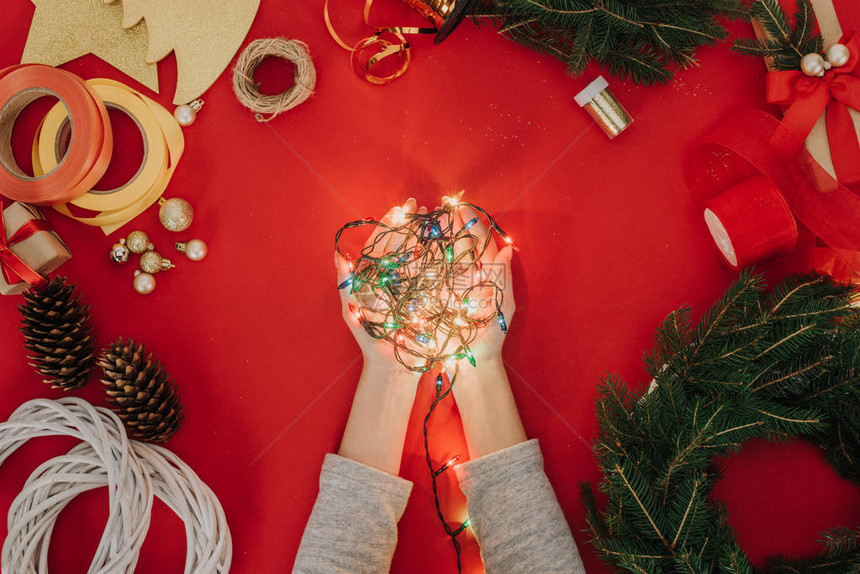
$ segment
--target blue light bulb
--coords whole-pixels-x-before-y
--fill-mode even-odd
[[[497,313],[497,316],[500,327],[503,333],[506,334],[508,329],[506,321],[504,316],[500,309]]]
[[[352,285],[353,281],[353,275],[351,274],[347,276],[347,277],[343,282],[339,284],[337,288],[339,289],[343,289]]]

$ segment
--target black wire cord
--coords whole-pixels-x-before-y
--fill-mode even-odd
[[[454,529],[448,524],[441,506],[437,482],[439,476],[449,469],[452,463],[459,459],[459,454],[437,469],[434,465],[430,452],[429,443],[428,423],[437,405],[452,393],[453,387],[459,367],[458,364],[447,388],[443,390],[444,383],[442,374],[437,375],[436,384],[436,397],[431,404],[424,419],[423,430],[425,457],[428,469],[431,475],[435,506],[440,521],[454,548],[456,555],[458,573],[462,573],[461,556],[461,544],[457,538],[470,524],[469,519],[463,522],[458,528]]]

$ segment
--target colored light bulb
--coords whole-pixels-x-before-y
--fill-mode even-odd
[[[467,230],[474,226],[479,221],[477,217],[475,217],[471,219],[466,223],[465,223],[462,229]]]
[[[441,474],[447,470],[452,466],[460,459],[459,453],[450,459],[437,470],[435,472],[436,477]]]
[[[467,347],[465,347],[465,355],[471,365],[474,367],[476,366],[476,361],[474,356],[471,350]]]
[[[352,274],[351,274],[347,276],[347,277],[344,281],[339,284],[337,288],[340,290],[350,286],[353,282],[354,278]]]
[[[497,313],[497,318],[502,332],[506,334],[508,329],[506,321],[504,316],[501,310],[500,309]]]
[[[361,312],[357,306],[351,303],[347,306],[349,310],[355,318],[360,321],[362,320],[362,316]]]
[[[433,220],[429,220],[425,223],[424,234],[424,240],[431,240],[438,239],[442,234],[441,228],[437,222]]]
[[[384,322],[382,325],[383,328],[388,329],[399,329],[402,325],[398,323],[388,321],[390,322]]]
[[[470,526],[470,519],[467,518],[461,525],[458,529],[453,532],[454,536],[458,535],[463,531]]]

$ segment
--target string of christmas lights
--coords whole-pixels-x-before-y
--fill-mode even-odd
[[[459,461],[461,455],[455,455],[440,467],[436,469],[430,454],[428,426],[431,416],[439,402],[443,400],[452,392],[454,383],[459,366],[457,364],[454,375],[450,379],[450,384],[444,390],[444,381],[442,373],[438,374],[435,383],[436,397],[429,407],[423,423],[423,432],[426,463],[431,476],[432,488],[436,510],[440,521],[454,548],[456,555],[458,572],[462,572],[461,565],[461,546],[457,537],[470,526],[470,522],[468,518],[455,529],[451,528],[442,510],[437,481],[440,476]]]
[[[461,546],[457,537],[470,526],[469,518],[456,527],[449,525],[442,510],[437,485],[438,478],[461,458],[457,454],[439,467],[434,464],[430,452],[428,425],[436,406],[451,394],[463,358],[474,367],[477,363],[471,347],[482,329],[496,322],[503,333],[507,333],[507,323],[503,313],[504,287],[493,276],[493,270],[483,268],[482,257],[496,234],[507,244],[516,249],[511,239],[484,209],[461,200],[462,193],[443,198],[441,207],[426,213],[395,212],[392,224],[368,218],[347,223],[335,235],[336,251],[349,262],[350,274],[338,285],[338,289],[349,289],[356,301],[348,305],[351,313],[372,338],[389,342],[393,346],[395,359],[409,370],[422,373],[438,368],[435,386],[436,396],[429,407],[423,426],[425,458],[431,478],[435,504],[439,519],[455,550],[458,572],[461,572]],[[343,232],[369,225],[380,229],[364,247],[356,261],[340,248]],[[470,231],[481,219],[485,217],[487,234],[476,235]],[[466,207],[478,215],[467,219],[458,211]],[[454,369],[446,389],[442,373]]]
[[[461,201],[459,196],[443,197],[443,206],[427,213],[398,213],[392,226],[369,217],[348,223],[337,232],[335,239],[336,249],[349,262],[351,273],[338,287],[356,295],[357,304],[350,304],[350,310],[371,337],[387,341],[393,345],[396,359],[411,371],[427,372],[440,363],[450,367],[459,360],[466,359],[475,367],[475,358],[470,346],[477,338],[479,330],[496,320],[504,333],[508,328],[502,309],[503,289],[488,270],[482,269],[481,257],[496,232],[506,244],[513,245],[511,239],[485,210],[475,205]],[[344,231],[368,225],[383,228],[371,242],[365,245],[356,261],[341,250],[341,238]],[[454,212],[466,206],[480,215],[468,219],[460,229],[454,229]],[[483,215],[489,232],[482,239],[469,232]],[[396,246],[379,254],[380,246]]]

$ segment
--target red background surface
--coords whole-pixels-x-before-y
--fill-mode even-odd
[[[185,404],[186,421],[169,446],[195,468],[222,499],[233,531],[235,573],[281,572],[290,568],[317,491],[318,471],[325,453],[337,449],[361,366],[358,350],[340,319],[332,262],[333,234],[345,221],[377,214],[410,196],[432,207],[442,195],[464,187],[469,200],[490,210],[521,247],[513,268],[518,307],[505,348],[512,384],[529,435],[540,439],[548,470],[589,572],[607,572],[587,543],[577,483],[599,477],[588,444],[593,436],[595,384],[609,371],[616,371],[637,388],[647,382],[640,358],[662,316],[685,303],[701,313],[734,277],[721,266],[682,178],[682,157],[694,142],[730,111],[762,105],[765,76],[762,62],[732,54],[725,45],[701,50],[701,67],[681,72],[671,86],[643,88],[612,79],[611,88],[637,121],[617,141],[609,141],[571,99],[599,71],[593,68],[579,81],[566,76],[563,64],[530,52],[468,22],[438,48],[427,38],[416,38],[413,65],[404,78],[385,88],[370,87],[352,76],[347,55],[327,36],[319,3],[263,2],[248,39],[280,35],[308,42],[319,76],[315,97],[267,125],[259,123],[235,101],[226,74],[204,95],[207,103],[196,124],[185,132],[188,146],[167,194],[192,200],[197,214],[193,228],[177,237],[160,228],[154,208],[112,238],[51,213],[47,214],[75,255],[61,270],[87,295],[102,345],[121,335],[147,343],[176,378]],[[726,463],[726,478],[714,494],[727,502],[741,543],[759,566],[768,554],[811,555],[818,531],[838,525],[856,525],[860,516],[860,493],[828,470],[816,449],[804,443],[785,446],[753,443]],[[420,392],[406,446],[402,474],[417,482],[403,520],[392,572],[454,572],[453,553],[433,511],[420,442],[420,423],[428,398]],[[78,498],[61,516],[51,550],[52,573],[81,572],[87,567],[106,516],[103,491]],[[17,297],[0,298],[0,420],[29,398],[62,396],[44,386],[27,365],[18,330]],[[106,258],[112,242],[131,229],[144,229],[179,268],[160,276],[156,293],[141,298],[131,288],[132,265],[117,269]],[[138,572],[182,572],[185,548],[181,522],[159,502]],[[48,455],[64,453],[70,442],[44,439],[12,456],[0,469],[0,511],[5,512],[30,472]],[[0,67],[19,62],[34,7],[28,0],[9,0],[0,23]],[[128,122],[119,121],[116,165],[107,176],[115,184],[135,171],[142,149]],[[434,420],[432,448],[440,461],[464,447],[450,404]],[[87,78],[105,76],[141,86],[89,55],[64,67]],[[210,244],[210,257],[195,265],[172,251],[173,240],[202,237]],[[335,21],[344,35],[361,33],[358,3],[334,2]],[[291,85],[289,67],[267,62],[259,74],[266,90],[277,92]],[[418,17],[393,0],[379,0],[379,21],[421,23]],[[159,65],[163,93],[152,96],[170,108],[176,66],[172,55]],[[847,1],[836,3],[846,29],[860,22],[860,5]],[[452,522],[466,517],[463,501],[448,487],[444,491]],[[481,571],[473,541],[464,556],[465,571]],[[98,381],[76,394],[103,405]],[[19,150],[27,148],[26,123],[15,135]],[[735,24],[732,33],[750,35],[749,26]]]

